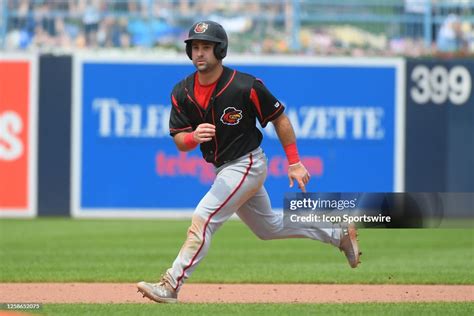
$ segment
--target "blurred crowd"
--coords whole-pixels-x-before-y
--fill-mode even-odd
[[[186,37],[189,25],[199,19],[211,19],[221,23],[228,31],[231,41],[230,50],[240,53],[262,54],[283,53],[297,53],[311,55],[400,55],[417,56],[431,53],[435,51],[450,53],[463,53],[472,54],[474,50],[473,3],[469,0],[450,0],[460,2],[459,6],[448,6],[444,12],[433,12],[432,46],[427,47],[423,32],[424,0],[405,0],[392,8],[400,15],[400,22],[379,25],[357,21],[351,24],[336,18],[333,22],[318,17],[304,7],[294,8],[294,1],[287,0],[273,1],[261,0],[257,1],[147,0],[5,0],[0,16],[5,19],[0,25],[0,48],[8,50],[25,50],[38,49],[42,50],[115,49],[159,49],[173,52],[183,50],[182,40]],[[295,13],[300,15],[300,21],[295,21]],[[364,6],[358,6],[353,9],[360,10]],[[356,11],[362,15],[367,11]],[[417,20],[405,20],[413,17]],[[436,20],[435,15],[443,20]]]

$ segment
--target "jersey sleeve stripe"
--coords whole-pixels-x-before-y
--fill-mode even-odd
[[[190,129],[192,129],[192,127],[190,126],[182,128],[169,128],[169,130],[173,132],[182,131]]]
[[[175,99],[174,95],[170,96],[172,97],[172,103],[174,107],[175,107],[178,112],[178,113],[182,113],[181,112],[178,105],[176,98]]]
[[[254,88],[251,89],[250,98],[252,102],[255,106],[259,116],[260,121],[261,120],[263,119],[262,115],[260,102],[257,94]]]
[[[280,113],[283,109],[285,107],[281,106],[277,109],[277,110],[267,117],[263,122],[263,124],[267,124],[265,123],[269,121],[274,117],[275,117],[276,114]]]

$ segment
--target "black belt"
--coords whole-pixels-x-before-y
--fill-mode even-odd
[[[217,168],[218,168],[227,163],[233,161],[231,160],[227,160],[222,162],[216,163],[211,163]]]

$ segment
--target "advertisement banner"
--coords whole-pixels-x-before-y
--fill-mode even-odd
[[[0,217],[28,217],[36,215],[36,113],[36,97],[35,93],[36,81],[36,61],[33,57],[11,56],[1,55],[0,60]]]
[[[214,167],[203,160],[199,149],[186,153],[177,151],[168,130],[171,92],[173,85],[195,70],[189,61],[161,61],[141,59],[129,60],[104,60],[83,56],[75,60],[75,96],[73,122],[73,215],[80,216],[176,216],[190,213],[209,188],[214,178]],[[226,61],[226,65],[262,79],[271,92],[285,104],[286,112],[293,124],[297,136],[300,157],[313,177],[307,190],[324,192],[345,191],[393,192],[403,190],[403,82],[403,63],[401,59],[362,60],[342,59],[305,59],[303,63],[296,58],[253,60],[233,58]],[[268,157],[268,177],[265,184],[274,209],[282,209],[285,192],[289,191],[288,184],[286,156],[270,123],[263,131],[264,139],[262,146]]]

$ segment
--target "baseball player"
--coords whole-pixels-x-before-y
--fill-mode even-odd
[[[216,177],[212,186],[196,207],[188,233],[187,238],[172,265],[156,284],[141,282],[137,283],[138,291],[145,296],[157,302],[172,303],[177,302],[177,295],[184,282],[192,273],[207,253],[214,233],[235,213],[260,238],[264,240],[287,238],[309,238],[331,244],[343,251],[351,267],[355,268],[358,264],[360,255],[356,235],[356,230],[353,225],[337,228],[291,228],[283,226],[283,216],[272,211],[268,194],[263,186],[267,173],[267,159],[261,147],[262,134],[256,126],[256,120],[264,128],[269,122],[273,124],[287,157],[289,165],[288,174],[291,188],[295,182],[303,192],[311,177],[299,158],[294,131],[281,103],[265,86],[261,81],[252,76],[223,66],[222,61],[227,54],[228,39],[225,31],[221,25],[212,21],[200,21],[193,25],[186,40],[186,52],[197,70],[176,85],[171,94],[172,107],[170,116],[169,129],[177,148],[182,151],[191,151],[199,145],[204,159],[215,166]]]

